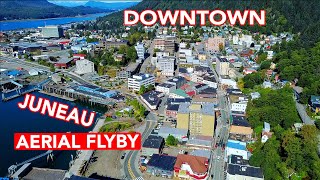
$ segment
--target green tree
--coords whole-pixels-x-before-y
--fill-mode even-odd
[[[55,68],[53,64],[50,64],[50,70],[51,72],[55,72]]]
[[[143,85],[142,85],[139,90],[139,94],[141,95],[145,93],[146,91],[146,87]]]
[[[178,142],[178,138],[177,140],[173,135],[169,135],[166,139],[166,144],[170,146],[177,146]]]

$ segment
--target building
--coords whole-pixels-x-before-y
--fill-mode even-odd
[[[264,127],[262,131],[261,138],[261,142],[263,143],[267,142],[268,139],[272,137],[273,132],[270,131],[270,124],[266,122],[264,122]]]
[[[224,50],[225,44],[225,38],[224,38],[217,36],[216,37],[210,38],[208,38],[206,45],[207,51],[212,52],[219,52],[220,50],[220,45]]]
[[[108,90],[102,89],[99,87],[91,85],[83,85],[79,86],[76,86],[75,89],[76,91],[93,97],[104,98],[110,98],[115,96],[119,93],[117,91],[111,90],[110,91]]]
[[[226,179],[229,180],[263,180],[264,178],[263,173],[260,167],[254,167],[249,165],[247,160],[245,160],[240,156],[235,155],[231,155],[229,158],[227,168],[227,175]]]
[[[219,76],[225,76],[229,75],[229,68],[230,64],[228,60],[225,58],[217,58],[216,65],[216,72],[217,72]]]
[[[229,157],[231,155],[237,155],[243,157],[243,159],[244,159],[248,160],[250,156],[250,154],[246,149],[246,143],[244,142],[239,141],[235,140],[231,140],[229,139],[227,143],[225,151],[226,151],[226,157]]]
[[[54,63],[54,67],[57,68],[62,69],[66,69],[71,66],[72,59],[66,58],[62,58],[60,59],[56,62],[54,61],[50,61],[53,65]]]
[[[230,139],[242,141],[248,141],[252,139],[253,129],[250,127],[240,126],[232,125],[230,126],[229,139]]]
[[[191,99],[189,98],[182,98],[184,99],[180,98],[176,99],[177,98],[168,98],[167,101],[167,105],[165,111],[166,117],[169,118],[176,118],[176,114],[177,115],[180,104],[181,103],[190,103],[191,101]]]
[[[172,79],[167,80],[166,83],[175,85],[176,89],[180,88],[182,86],[186,83],[187,83],[187,81],[184,77],[178,76],[179,77],[175,77]]]
[[[154,86],[155,84],[155,77],[153,75],[147,74],[143,74],[142,73],[134,75],[130,78],[128,78],[128,89],[134,91],[139,91],[141,87],[141,86],[145,86],[147,88],[149,85]]]
[[[208,159],[204,157],[194,156],[192,155],[178,154],[175,165],[174,166],[174,176],[175,178],[191,180],[196,179],[207,179],[208,177]]]
[[[161,75],[168,76],[174,76],[175,68],[175,58],[173,57],[159,57],[157,58],[156,67],[158,71],[161,71]]]
[[[144,59],[145,57],[145,51],[144,44],[139,42],[138,42],[136,46],[135,45],[136,52],[137,50],[137,55],[139,59]]]
[[[157,85],[155,90],[159,92],[161,92],[165,94],[169,94],[175,90],[176,89],[175,85],[166,83],[162,83],[162,84]]]
[[[120,46],[124,46],[128,45],[128,41],[126,40],[120,40],[116,41],[102,41],[98,43],[100,44],[95,45],[94,48],[95,53],[99,52],[99,51],[111,48],[119,48]]]
[[[146,156],[152,156],[154,154],[161,154],[162,152],[162,150],[165,144],[165,141],[163,137],[159,136],[150,135],[145,141],[142,146],[141,155]]]
[[[242,102],[234,103],[231,104],[231,111],[246,112],[247,102],[243,101]]]
[[[41,168],[33,167],[31,171],[27,174],[21,179],[30,180],[44,180],[42,179],[51,180],[64,180],[64,178],[67,172],[66,170],[53,169]]]
[[[60,26],[44,26],[46,27],[42,27],[42,37],[47,38],[59,38],[63,37],[63,28]]]
[[[212,148],[213,137],[205,136],[192,136],[194,137],[190,137],[186,144],[187,147],[191,149],[198,149],[207,150],[211,150]]]
[[[197,104],[195,104],[181,103],[179,107],[178,113],[177,116],[177,128],[185,129],[189,130],[191,136],[195,136],[199,135],[208,136],[212,137],[214,134],[215,116],[214,109],[214,104],[209,103],[205,105]]]
[[[311,95],[309,103],[313,112],[317,113],[320,112],[320,96]]]
[[[91,73],[95,72],[94,69],[94,63],[86,59],[84,59],[76,61],[76,68],[75,73],[82,75],[83,74]]]
[[[161,101],[161,98],[160,100],[161,93],[156,91],[150,91],[142,95],[141,96],[142,101],[152,110],[156,110],[158,107]]]
[[[154,48],[159,49],[162,51],[166,51],[172,53],[175,51],[175,41],[171,39],[161,38],[157,38],[155,39],[154,40]]]
[[[139,68],[141,65],[141,64],[137,62],[135,63],[130,63],[127,67],[122,69],[122,70],[117,72],[117,78],[126,80],[132,76],[132,75],[137,73],[139,69]]]
[[[153,154],[147,164],[147,173],[149,173],[153,175],[154,176],[160,176],[165,178],[169,178],[171,179],[174,175],[174,167],[177,158],[173,156],[163,155],[157,154]]]
[[[162,128],[161,126],[158,132],[158,135],[164,138],[165,139],[170,135],[174,136],[176,138],[181,142],[183,141],[187,141],[188,139],[188,130],[184,129],[175,128],[167,127],[162,126]]]

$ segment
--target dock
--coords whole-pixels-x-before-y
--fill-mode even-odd
[[[65,100],[69,101],[74,102],[76,99],[62,95],[57,94],[55,93],[51,93],[41,90],[39,92],[46,95],[54,97]]]
[[[8,97],[5,97],[5,95],[3,92],[2,97],[2,101],[6,102],[7,101],[17,98],[21,96],[32,92],[40,90],[37,88],[33,88],[28,90],[27,90],[23,92],[18,93]]]
[[[83,173],[86,171],[89,164],[89,162],[94,152],[94,150],[83,150],[79,153],[78,157],[71,162],[71,166],[69,170],[66,174],[65,178],[68,178],[74,175],[82,176],[82,172]],[[104,124],[105,119],[103,116],[98,119],[92,132],[99,132],[99,130]]]

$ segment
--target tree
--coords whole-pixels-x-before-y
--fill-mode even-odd
[[[221,53],[224,49],[224,47],[223,43],[219,43],[219,50]]]
[[[178,142],[178,138],[177,140],[174,136],[170,135],[166,138],[166,144],[170,146],[177,146]]]
[[[55,72],[55,68],[53,64],[50,65],[50,70],[51,72]]]
[[[146,92],[146,88],[143,84],[140,88],[139,93],[141,95],[145,93]]]
[[[267,69],[269,69],[271,65],[271,61],[265,60],[266,61],[262,61],[260,65],[260,70]]]

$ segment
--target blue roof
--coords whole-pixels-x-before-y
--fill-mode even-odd
[[[246,150],[246,146],[242,144],[244,143],[243,142],[237,141],[232,141],[228,140],[227,147],[230,148],[242,150]]]
[[[18,70],[11,70],[7,72],[7,75],[10,76],[16,76],[20,74],[20,71]]]

